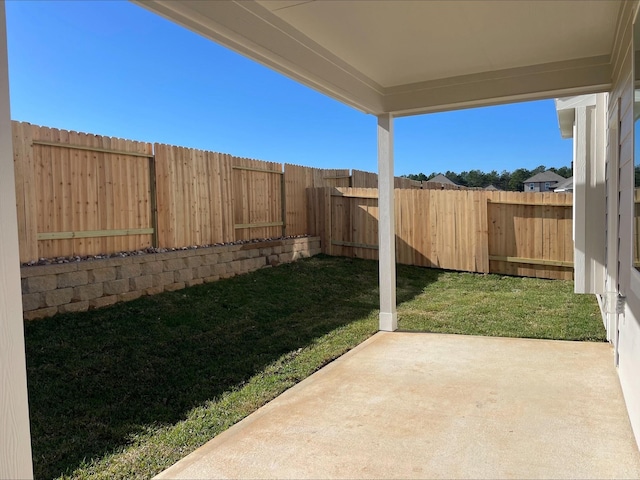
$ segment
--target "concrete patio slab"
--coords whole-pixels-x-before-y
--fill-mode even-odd
[[[159,475],[157,478],[458,478],[640,478],[640,455],[631,430],[609,344],[411,333],[381,332],[291,389]]]

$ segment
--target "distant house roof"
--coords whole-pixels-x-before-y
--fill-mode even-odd
[[[547,171],[539,173],[525,180],[523,183],[532,183],[549,182],[553,183],[564,182],[565,178],[551,171],[547,170]]]
[[[554,189],[555,192],[572,192],[573,190],[573,176],[569,178],[562,182],[558,183]]]
[[[502,191],[502,190],[498,188],[493,185],[486,186],[484,190],[491,191]]]
[[[431,179],[426,182],[431,183],[435,183],[444,184],[457,185],[457,184],[449,179],[445,176],[441,174],[438,174]]]

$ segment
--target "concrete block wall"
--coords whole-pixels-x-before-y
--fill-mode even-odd
[[[23,308],[25,321],[47,317],[60,313],[84,311],[167,291],[172,291],[253,271],[268,266],[273,266],[316,255],[321,252],[319,237],[305,237],[235,245],[218,246],[178,251],[38,266],[21,267]]]

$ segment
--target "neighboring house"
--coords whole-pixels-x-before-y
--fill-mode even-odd
[[[573,191],[573,176],[564,181],[557,184],[554,190],[554,192],[567,192],[572,193]]]
[[[493,185],[490,185],[486,187],[485,186],[484,190],[489,191],[502,191],[502,190],[498,188]]]
[[[551,171],[547,170],[547,171],[539,173],[524,181],[524,192],[547,192],[554,191],[554,188],[560,183],[565,181],[565,178]]]
[[[432,183],[445,184],[449,185],[458,186],[459,185],[455,183],[445,176],[441,174],[438,174],[426,182],[427,183]]]

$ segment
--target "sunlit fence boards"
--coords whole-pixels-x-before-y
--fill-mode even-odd
[[[281,163],[234,157],[230,155],[169,145],[139,142],[13,122],[13,136],[21,262],[28,262],[42,257],[83,256],[144,249],[150,247],[176,248],[255,239],[307,234],[308,212],[306,188],[328,186],[348,186],[351,181],[349,170],[319,169],[287,165],[284,171]]]
[[[573,274],[572,199],[571,194],[499,192],[475,190],[428,190],[396,189],[395,194],[396,241],[396,258],[399,263],[445,269],[484,273],[498,273],[533,277],[571,279]],[[309,232],[321,236],[323,252],[332,255],[377,259],[378,240],[377,233],[378,212],[377,189],[343,188],[321,188],[308,192],[311,211]]]
[[[152,196],[151,190],[152,176],[150,166],[153,159],[152,144],[36,126],[13,122],[13,134],[21,260],[26,261],[45,256],[96,254],[108,251],[135,250],[149,246],[153,243]]]
[[[157,213],[158,245],[167,248],[230,242],[235,240],[235,235],[233,215],[233,176],[231,156],[217,153],[160,144],[155,144],[155,189],[157,193]]]

